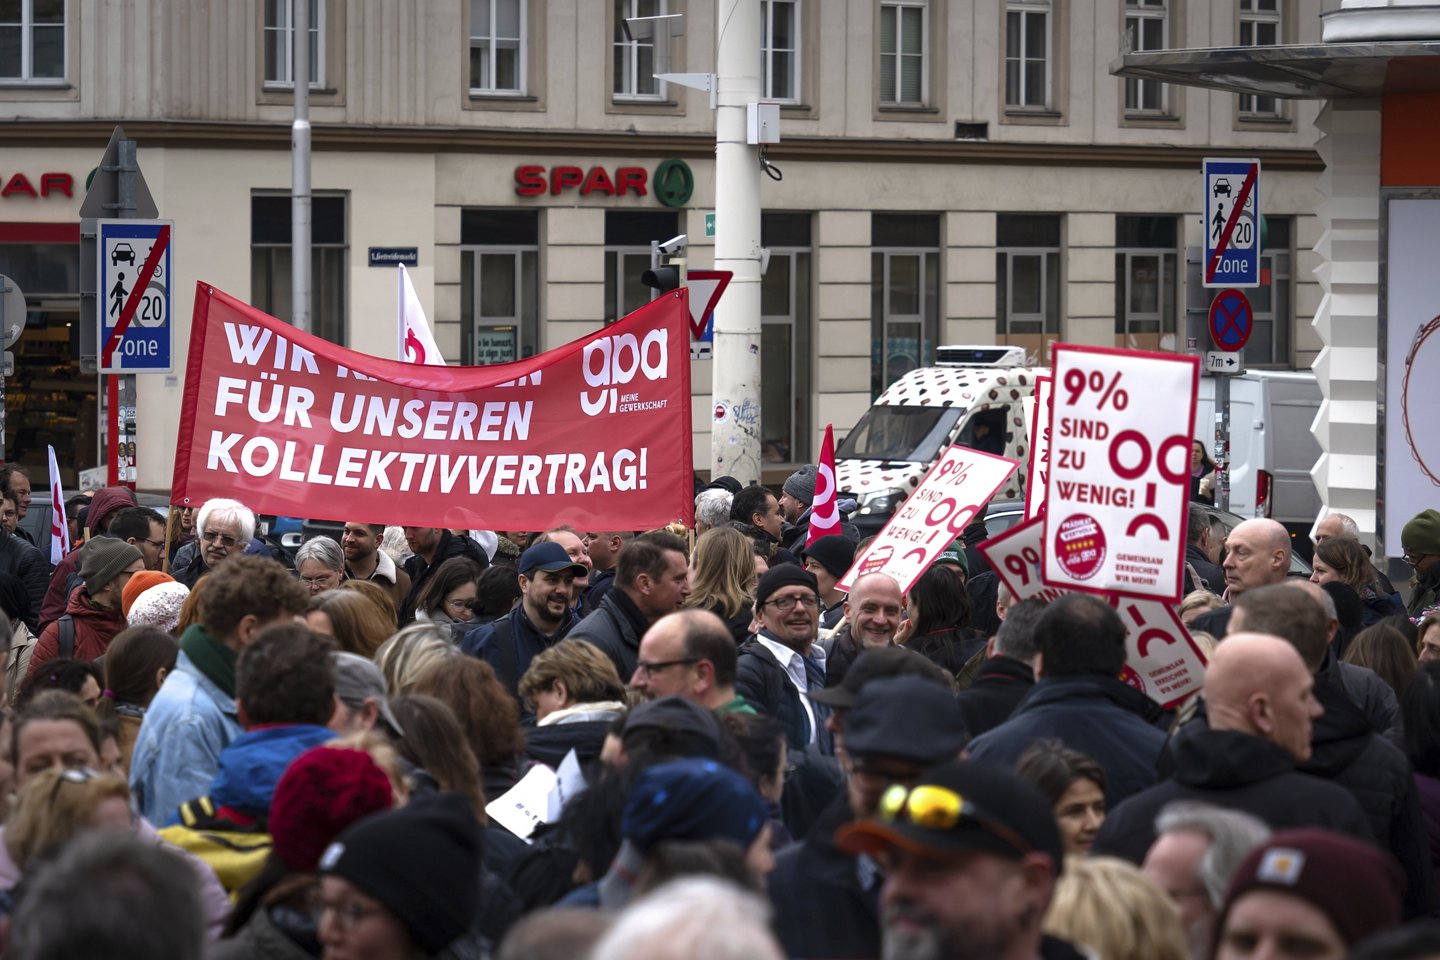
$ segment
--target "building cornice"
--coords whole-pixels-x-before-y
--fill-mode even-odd
[[[1320,171],[1324,167],[1315,149],[1251,148],[1224,150],[1216,147],[1130,144],[1081,144],[791,136],[767,149],[769,159],[802,161],[1090,166],[1198,169],[1203,157],[1230,154],[1259,158],[1267,170]],[[371,150],[399,152],[613,156],[706,158],[714,156],[714,138],[690,134],[558,131],[416,126],[396,127],[318,123],[313,126],[312,143],[316,150],[352,151]],[[236,147],[290,150],[289,123],[167,120],[59,120],[19,119],[0,123],[0,138],[10,147],[94,146],[102,150],[115,124],[123,122],[127,135],[149,147]]]

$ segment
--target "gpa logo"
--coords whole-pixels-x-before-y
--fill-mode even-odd
[[[633,392],[622,395],[622,390],[641,375],[648,381],[664,380],[668,375],[668,342],[665,329],[656,328],[645,334],[643,340],[630,333],[598,338],[584,346],[582,356],[582,370],[588,389],[580,392],[581,407],[587,416],[618,412],[622,403],[628,404],[639,400],[638,394]]]

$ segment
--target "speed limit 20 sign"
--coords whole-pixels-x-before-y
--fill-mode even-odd
[[[97,225],[97,286],[100,371],[106,373],[173,372],[172,282],[173,222],[157,220],[98,220]]]

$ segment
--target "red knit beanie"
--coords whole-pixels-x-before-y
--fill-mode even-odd
[[[1405,876],[1391,855],[1370,843],[1322,829],[1306,828],[1276,832],[1268,842],[1254,848],[1234,873],[1216,922],[1214,942],[1218,945],[1228,914],[1237,900],[1250,890],[1265,889],[1288,893],[1310,903],[1330,919],[1348,947],[1370,934],[1400,923]]]
[[[272,799],[269,822],[274,853],[293,872],[310,872],[316,870],[321,856],[329,844],[350,824],[372,813],[389,808],[393,805],[392,785],[387,775],[365,751],[353,748],[321,746],[308,750],[293,761],[279,780]]]

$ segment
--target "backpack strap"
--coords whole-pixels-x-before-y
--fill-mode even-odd
[[[76,633],[72,614],[66,613],[57,620],[58,658],[67,659],[72,657],[74,653]]]

